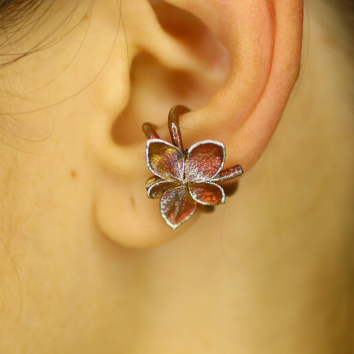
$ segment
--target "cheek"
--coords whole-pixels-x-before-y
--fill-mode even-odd
[[[6,67],[0,84],[8,95],[0,98],[1,107],[16,109],[19,113],[38,110],[58,104],[69,99],[91,85],[104,69],[110,58],[116,56],[117,33],[119,25],[119,10],[115,1],[107,1],[104,5],[100,3],[92,5],[90,0],[75,1],[56,1],[41,5],[29,20],[34,26],[24,26],[25,28],[15,33],[6,47],[2,46],[4,54],[10,51],[11,55],[3,56],[7,61],[16,60],[10,66]],[[23,53],[29,54],[23,57]]]

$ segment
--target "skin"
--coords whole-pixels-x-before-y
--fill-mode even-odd
[[[173,2],[177,6],[199,14],[210,31],[188,14],[177,12],[187,22],[186,29],[168,20],[169,30],[181,39],[168,35],[158,26],[155,10],[162,22],[176,9],[156,4],[153,11],[146,1],[121,2],[126,33],[120,28],[117,34],[120,13],[116,1],[97,1],[86,17],[89,3],[58,1],[53,16],[16,50],[26,52],[76,10],[66,29],[76,28],[52,47],[27,56],[1,71],[1,110],[9,113],[2,119],[0,186],[1,214],[0,277],[0,353],[92,353],[156,354],[347,353],[351,353],[352,294],[351,271],[354,152],[351,98],[346,85],[350,68],[345,54],[338,50],[337,41],[344,33],[337,33],[318,14],[328,11],[324,17],[337,21],[333,12],[312,1],[306,12],[303,57],[299,81],[299,40],[302,26],[301,2],[217,2],[208,8],[203,1]],[[145,137],[140,128],[144,121],[154,122],[161,137],[167,138],[166,120],[169,109],[179,102],[194,110],[180,119],[185,146],[206,138],[224,141],[227,151],[227,167],[239,163],[246,168],[236,195],[212,214],[198,214],[175,232],[166,226],[158,210],[158,202],[146,199],[145,182],[151,175],[144,162]],[[225,30],[216,20],[222,11],[228,26]],[[229,28],[233,15],[240,19],[239,27]],[[267,148],[268,141],[276,129],[288,99],[284,117]],[[256,26],[251,20],[251,10],[258,14]],[[280,42],[275,38],[283,31],[288,34]],[[205,48],[196,33],[204,33]],[[45,12],[44,6],[34,17]],[[275,26],[275,12],[279,20]]]

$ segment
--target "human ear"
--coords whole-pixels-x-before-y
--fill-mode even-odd
[[[186,228],[190,220],[177,231],[172,230],[166,225],[159,212],[158,204],[146,198],[145,183],[150,174],[146,166],[144,136],[140,128],[143,122],[148,121],[161,128],[157,130],[161,138],[168,139],[166,126],[168,107],[178,103],[188,106],[193,110],[181,117],[181,125],[186,147],[200,140],[211,139],[224,142],[227,150],[226,168],[239,163],[247,171],[262,153],[278,124],[299,73],[302,36],[302,0],[264,0],[232,1],[170,0],[153,5],[143,0],[136,0],[123,3],[122,10],[131,56],[132,85],[130,91],[128,65],[124,68],[112,65],[109,80],[117,99],[110,109],[109,119],[102,121],[92,119],[88,144],[99,168],[95,171],[97,180],[96,191],[95,219],[101,231],[115,241],[125,246],[136,247],[150,247],[170,240]],[[114,97],[108,89],[106,96]],[[117,85],[122,89],[117,96]]]

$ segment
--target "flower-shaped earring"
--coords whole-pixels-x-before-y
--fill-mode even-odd
[[[221,187],[220,183],[242,175],[243,171],[241,165],[236,165],[221,172],[224,165],[226,153],[224,144],[216,141],[206,140],[196,143],[184,151],[179,124],[179,116],[189,111],[185,106],[177,105],[172,108],[169,114],[168,123],[172,144],[160,139],[152,125],[148,123],[143,123],[143,130],[147,138],[146,157],[148,167],[154,175],[146,183],[148,198],[160,198],[160,210],[163,217],[171,228],[175,229],[192,216],[198,206],[204,211],[212,211],[215,205],[225,202],[226,195],[231,195],[236,189],[238,182]]]

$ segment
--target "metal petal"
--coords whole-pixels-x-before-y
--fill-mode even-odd
[[[235,178],[243,174],[243,170],[241,166],[240,165],[236,165],[218,173],[218,175],[213,178],[213,181],[219,181],[217,182],[225,181],[230,179]]]
[[[197,204],[191,197],[186,186],[182,185],[177,187],[170,189],[164,192],[161,198],[160,205],[161,214],[167,223],[171,228],[175,229],[192,216],[197,208]]]
[[[173,145],[160,139],[151,139],[147,141],[146,156],[147,164],[150,170],[157,176],[169,181],[183,180],[184,156],[183,152]]]
[[[193,145],[188,151],[185,166],[185,178],[187,181],[196,182],[210,181],[213,177],[217,175],[223,167],[225,158],[225,149],[224,144],[216,141],[209,140],[205,140],[197,143]]]
[[[154,184],[159,181],[161,181],[164,179],[160,179],[162,178],[155,176],[153,176],[149,178],[146,183],[146,190],[147,190]]]
[[[218,185],[214,183],[189,183],[188,186],[189,191],[193,199],[198,203],[206,205],[214,205],[222,203],[225,203],[225,194],[223,188]]]
[[[173,188],[179,185],[179,182],[174,182],[166,181],[162,179],[158,179],[160,180],[150,186],[147,191],[148,197],[153,199],[160,198],[165,191],[171,188]]]

